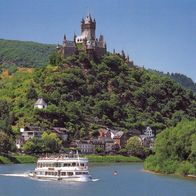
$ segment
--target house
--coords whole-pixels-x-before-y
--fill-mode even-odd
[[[16,146],[19,150],[23,145],[24,143],[30,139],[35,138],[33,137],[41,138],[41,136],[43,132],[39,127],[27,126],[23,128],[20,128],[20,133],[21,133],[20,135],[16,137],[15,144],[16,142]]]
[[[114,135],[113,139],[115,144],[118,144],[121,149],[122,147],[125,143],[126,142],[126,138],[124,132],[123,131],[119,131]]]
[[[149,127],[148,126],[144,132],[145,133],[139,136],[139,137],[141,141],[141,144],[146,147],[148,148],[152,148],[154,143],[155,138],[155,134],[154,134],[152,129]]]
[[[111,139],[113,139],[115,135],[116,135],[118,131],[109,129],[111,134]]]
[[[96,153],[96,149],[101,149],[105,150],[105,142],[104,138],[99,138],[97,139],[92,139],[91,142],[94,148],[94,149]]]
[[[113,139],[105,139],[105,152],[108,153],[115,151],[114,150],[114,143]]]
[[[93,145],[90,140],[77,140],[79,141],[75,141],[76,146],[80,151],[82,154],[93,154],[95,151],[95,149]]]
[[[44,98],[39,98],[34,105],[34,108],[43,109],[47,108],[47,104],[46,103],[43,99]]]
[[[127,134],[128,137],[137,136],[141,135],[142,133],[142,131],[137,129],[132,129],[128,131]]]
[[[145,135],[150,138],[154,138],[155,134],[154,134],[152,129],[149,127],[148,126],[144,132],[144,136]]]
[[[52,127],[52,132],[56,133],[56,134],[58,137],[59,138],[64,142],[66,142],[68,139],[68,130],[66,128],[62,127]]]
[[[34,126],[27,126],[23,128],[20,128],[21,136],[23,137],[24,141],[24,142],[35,137],[40,138],[41,138],[41,136],[43,132],[41,129],[41,128]]]
[[[111,138],[111,133],[109,129],[107,128],[101,128],[97,131],[99,131],[99,138]]]
[[[17,137],[16,138],[15,142],[17,149],[19,149],[23,146],[24,142],[25,144],[24,137],[22,137],[21,135]]]

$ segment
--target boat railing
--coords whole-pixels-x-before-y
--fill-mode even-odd
[[[50,155],[46,154],[47,155],[41,156],[40,155],[39,160],[52,160],[50,159],[55,160],[63,160],[73,158],[80,160],[82,159],[86,159],[86,157],[80,157],[79,154],[54,154]]]

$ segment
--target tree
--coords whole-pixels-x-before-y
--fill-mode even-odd
[[[62,141],[57,137],[56,133],[50,133],[44,132],[42,135],[43,147],[43,151],[48,152],[59,152],[59,149],[60,151]]]
[[[10,110],[8,102],[5,100],[0,100],[0,129],[1,129],[7,133],[10,133],[11,132],[10,117]]]
[[[183,120],[174,127],[169,128],[165,130],[158,134],[155,143],[155,155],[151,156],[147,158],[144,165],[146,169],[149,169],[155,171],[166,173],[178,173],[186,175],[188,174],[192,174],[196,175],[196,164],[195,166],[196,160],[196,120]]]
[[[49,58],[50,64],[53,65],[60,65],[62,62],[62,58],[59,52],[55,51],[54,51],[50,54]]]
[[[104,151],[104,149],[100,147],[98,147],[94,150],[96,150],[96,153],[100,154],[98,153],[103,153]]]
[[[37,93],[34,86],[31,84],[27,91],[27,99],[37,99],[38,97]]]
[[[43,147],[42,140],[39,138],[33,137],[35,138],[30,139],[27,141],[26,142],[23,146],[23,149],[25,153],[30,153],[28,154],[37,153],[41,153],[43,151]]]
[[[2,131],[0,131],[0,154],[7,153],[11,150],[11,141],[8,135]]]
[[[131,137],[128,141],[127,140],[126,149],[127,149],[129,154],[134,156],[143,157],[145,156],[144,151],[144,149],[139,138],[136,136]]]

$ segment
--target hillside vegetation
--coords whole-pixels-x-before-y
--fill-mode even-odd
[[[194,81],[190,78],[185,75],[178,73],[171,73],[171,74],[169,73],[165,74],[165,73],[158,71],[154,71],[157,73],[161,75],[162,76],[167,76],[180,84],[185,88],[188,89],[192,90],[194,93],[195,95],[196,93],[196,83],[194,83]]]
[[[15,65],[23,67],[29,67],[40,66],[44,65],[48,63],[49,56],[51,52],[55,50],[55,45],[47,44],[43,44],[27,41],[22,41],[8,40],[0,39],[0,65],[5,66]]]
[[[43,44],[29,41],[25,41],[9,40],[0,39],[0,72],[1,72],[6,69],[8,70],[8,73],[12,73],[16,71],[17,67],[39,67],[48,64],[49,60],[48,60],[50,55],[55,49],[55,45],[49,44]],[[167,76],[174,80],[180,84],[184,87],[191,90],[195,93],[196,93],[196,85],[192,80],[192,79],[182,74],[175,73],[169,74],[165,74],[162,72],[156,71],[156,73],[166,76]]]
[[[32,74],[29,70],[19,70],[10,76],[1,76],[0,85],[0,113],[1,115],[0,128],[7,131],[12,128],[12,132],[17,133],[18,129],[30,123],[44,127],[57,126],[65,126],[70,132],[70,136],[79,138],[86,137],[99,127],[106,126],[126,131],[132,129],[143,129],[148,125],[158,132],[168,127],[176,125],[180,121],[185,118],[191,119],[196,116],[196,109],[195,96],[190,92],[185,90],[178,84],[167,77],[161,77],[154,73],[141,68],[133,67],[129,67],[123,59],[123,58],[117,55],[106,55],[100,62],[90,61],[84,53],[67,58],[64,62],[57,66],[51,65],[44,67],[34,69]],[[33,109],[33,105],[38,97],[43,97],[48,105],[47,109],[41,110]]]
[[[177,126],[165,130],[158,135],[155,144],[155,155],[152,155],[147,158],[144,165],[145,169],[151,170],[156,172],[169,173],[169,174],[174,173],[182,175],[186,175],[191,174],[196,175],[196,120],[191,121],[185,120],[177,124]]]
[[[196,83],[194,83],[192,79],[182,74],[177,73],[173,73],[169,75],[172,76],[170,77],[179,83],[186,88],[192,90],[196,95]]]

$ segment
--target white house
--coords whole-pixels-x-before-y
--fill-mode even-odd
[[[148,126],[144,132],[144,135],[150,138],[153,138],[154,137],[153,130],[149,127]]]
[[[44,98],[39,98],[34,105],[34,108],[42,109],[47,108],[47,104],[46,103],[43,99]]]

